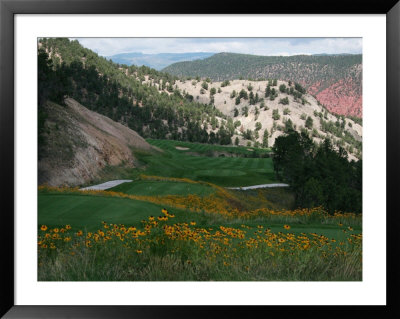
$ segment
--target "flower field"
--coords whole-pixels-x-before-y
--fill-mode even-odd
[[[292,227],[287,224],[274,231],[261,224],[251,226],[244,224],[235,227],[225,226],[201,227],[194,221],[176,223],[174,214],[163,208],[158,216],[150,216],[136,227],[102,222],[97,231],[87,231],[83,229],[75,229],[70,225],[52,228],[42,224],[38,231],[38,280],[167,280],[171,281],[182,280],[361,280],[362,256],[362,235],[349,226],[337,225],[347,234],[339,240],[315,233],[292,232]]]

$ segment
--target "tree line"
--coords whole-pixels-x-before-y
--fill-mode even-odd
[[[338,151],[335,150],[329,139],[327,139],[319,145],[315,145],[310,137],[303,132],[301,133],[291,130],[286,134],[278,137],[275,141],[273,149],[273,161],[275,173],[279,179],[289,184],[296,196],[296,204],[300,207],[313,207],[322,206],[332,214],[336,211],[347,212],[353,212],[359,215],[362,211],[362,160],[356,161],[348,161],[347,154],[343,148],[339,147]]]

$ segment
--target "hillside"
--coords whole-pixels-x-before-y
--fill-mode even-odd
[[[65,100],[66,106],[61,106],[50,101],[44,106],[48,115],[44,125],[44,143],[39,144],[38,185],[47,184],[53,186],[69,185],[73,186],[87,183],[100,177],[105,168],[118,166],[128,168],[136,167],[137,161],[133,155],[131,150],[140,150],[150,152],[158,150],[149,144],[134,131],[119,123],[113,121],[105,116],[89,110],[71,98]]]
[[[362,55],[336,55],[308,56],[304,55],[284,57],[280,56],[260,56],[230,53],[220,53],[202,60],[174,63],[161,71],[182,77],[194,77],[198,76],[204,78],[208,77],[214,81],[232,80],[241,78],[246,79],[280,79],[285,81],[294,80],[307,88],[308,92],[312,95],[330,111],[337,114],[362,117]]]
[[[175,76],[146,67],[120,65],[113,63],[82,47],[78,42],[65,39],[44,39],[39,44],[39,77],[44,79],[39,81],[39,96],[61,104],[66,95],[89,108],[131,128],[144,138],[164,139],[225,145],[232,144],[260,147],[272,147],[277,137],[292,128],[312,135],[315,142],[320,142],[326,137],[330,138],[334,145],[344,147],[350,155],[350,159],[362,157],[361,148],[362,130],[361,121],[334,115],[309,94],[303,86],[292,79],[288,81],[281,80],[259,81],[240,80],[213,82],[209,79],[201,82],[199,77],[189,80],[180,80]],[[329,61],[337,56],[317,57]],[[272,62],[282,57],[269,57]],[[251,60],[253,56],[239,55]],[[281,85],[285,86],[284,91],[279,90]],[[230,66],[226,65],[223,69],[230,70]],[[342,60],[349,65],[350,60]],[[268,86],[271,92],[266,95]],[[349,56],[354,60],[357,56]],[[211,61],[210,58],[201,61]]]
[[[276,138],[292,127],[299,132],[306,131],[317,144],[327,137],[331,139],[334,145],[344,147],[350,154],[349,158],[353,159],[361,157],[362,126],[351,119],[341,116],[337,116],[329,112],[311,95],[304,92],[304,88],[292,82],[280,81],[259,81],[237,80],[221,82],[199,82],[194,81],[177,81],[176,84],[179,89],[193,96],[202,103],[208,104],[212,100],[217,109],[227,116],[228,120],[220,119],[219,125],[229,126],[229,122],[233,123],[235,130],[232,140],[238,139],[238,145],[265,146],[272,146]],[[271,93],[266,96],[268,86]]]
[[[185,96],[175,89],[174,85],[177,78],[168,74],[146,67],[119,65],[107,60],[88,49],[83,48],[77,41],[73,41],[63,38],[41,39],[38,45],[39,73],[39,99],[44,101],[49,99],[62,105],[65,96],[71,97],[88,108],[106,116],[129,127],[145,138],[165,138],[193,142],[229,144],[231,141],[226,131],[219,131],[217,135],[210,137],[205,130],[200,129],[199,124],[204,118],[223,117],[223,114],[212,106],[199,103],[189,96]]]
[[[203,59],[209,57],[215,53],[207,52],[195,52],[173,53],[167,53],[147,54],[135,52],[129,53],[122,53],[106,57],[116,63],[128,65],[128,66],[135,65],[139,66],[144,65],[157,70],[160,70],[171,64],[183,61],[190,61],[198,59]]]

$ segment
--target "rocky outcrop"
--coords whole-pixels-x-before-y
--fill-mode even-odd
[[[39,152],[40,158],[38,164],[38,183],[54,186],[68,185],[73,186],[84,184],[96,179],[104,168],[114,166],[135,167],[137,162],[132,151],[137,150],[152,152],[156,150],[133,130],[104,116],[89,110],[72,99],[65,99],[66,106],[62,106],[49,102],[46,107],[48,116],[46,123],[45,142],[40,147]]]

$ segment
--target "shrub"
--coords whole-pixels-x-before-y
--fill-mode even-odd
[[[241,121],[238,120],[234,122],[234,127],[236,128],[240,126],[241,125]]]
[[[242,109],[242,116],[243,114],[246,118],[248,115],[248,106],[244,106]]]
[[[315,137],[320,137],[320,136],[318,132],[314,127],[312,131],[312,136]]]
[[[239,92],[239,97],[242,98],[244,98],[246,100],[248,99],[248,95],[246,91],[243,89]]]
[[[303,94],[307,93],[306,92],[306,89],[302,87],[299,83],[295,83],[295,89],[299,92]]]
[[[313,125],[313,120],[309,115],[306,120],[305,126],[309,129],[312,129]]]
[[[244,132],[243,133],[243,137],[248,140],[253,140],[254,138],[253,131],[249,129],[248,129]]]
[[[279,111],[278,109],[274,109],[272,113],[272,118],[275,120],[279,120],[280,118]]]
[[[226,80],[222,82],[221,87],[225,87],[229,85],[230,85],[230,81],[228,80]]]

